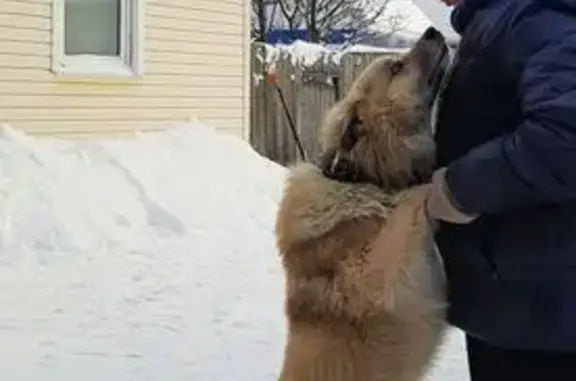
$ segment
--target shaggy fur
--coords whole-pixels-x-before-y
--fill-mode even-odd
[[[277,244],[282,258],[286,280],[285,308],[289,331],[284,360],[280,381],[416,381],[421,377],[441,337],[444,313],[443,270],[434,251],[432,235],[423,210],[423,199],[427,185],[413,186],[415,177],[427,179],[432,174],[434,152],[429,125],[432,93],[429,78],[445,44],[438,32],[430,31],[416,44],[414,49],[399,61],[376,59],[357,79],[346,96],[327,115],[322,130],[323,157],[319,165],[304,163],[292,167],[276,221]]]

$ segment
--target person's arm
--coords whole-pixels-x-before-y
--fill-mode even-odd
[[[474,149],[447,167],[444,179],[447,189],[460,211],[474,215],[506,212],[513,209],[541,204],[554,203],[569,199],[576,199],[576,32],[572,32],[542,46],[533,53],[526,64],[522,74],[518,93],[521,100],[525,119],[515,132],[490,141]]]

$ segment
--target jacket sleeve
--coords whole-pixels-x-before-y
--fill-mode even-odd
[[[446,182],[451,195],[464,211],[481,214],[502,213],[516,209],[541,204],[557,203],[569,199],[576,199],[576,33],[572,32],[540,47],[531,54],[522,71],[518,92],[525,120],[512,133],[485,143],[449,165],[446,174]]]

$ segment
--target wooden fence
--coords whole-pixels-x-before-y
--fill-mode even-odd
[[[347,91],[355,77],[375,58],[385,54],[391,55],[396,53],[369,52],[365,53],[346,53],[336,59],[325,55],[315,62],[303,64],[288,54],[275,57],[273,69],[266,60],[268,46],[254,42],[252,46],[251,75],[251,117],[250,142],[256,151],[268,158],[283,165],[288,165],[300,160],[297,143],[291,130],[290,119],[292,119],[296,131],[302,143],[308,159],[313,159],[320,153],[317,138],[317,131],[325,114],[338,98]],[[273,71],[277,86],[268,80]],[[281,99],[284,98],[286,110]]]

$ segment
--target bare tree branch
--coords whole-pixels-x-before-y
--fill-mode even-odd
[[[264,0],[252,0],[252,24],[251,33],[252,37],[259,41],[265,41],[266,33],[266,20],[265,7]]]
[[[377,33],[386,37],[393,35],[403,28],[405,19],[400,13],[390,14],[389,9],[390,0],[275,0],[274,2],[286,22],[289,29],[293,30],[304,27],[308,30],[312,42],[320,42],[329,40],[334,30],[341,29],[347,29],[355,31],[348,37],[351,43],[362,37]],[[253,4],[257,2],[261,2],[265,0],[253,0]]]
[[[338,11],[341,11],[346,8],[342,7],[350,0],[335,0],[337,1],[332,1],[330,2],[334,3],[330,9],[328,4],[326,7],[326,11],[323,15],[318,18],[318,23],[324,25],[327,23],[325,22],[330,22]]]
[[[295,29],[301,25],[297,25],[301,22],[301,15],[304,13],[302,9],[302,0],[278,0],[277,3],[283,16],[286,19],[289,29]]]
[[[277,2],[272,4],[271,3],[272,8],[270,13],[269,16],[267,14],[268,20],[266,28],[266,34],[273,28],[273,24],[276,18],[276,14],[279,6],[279,3]]]

